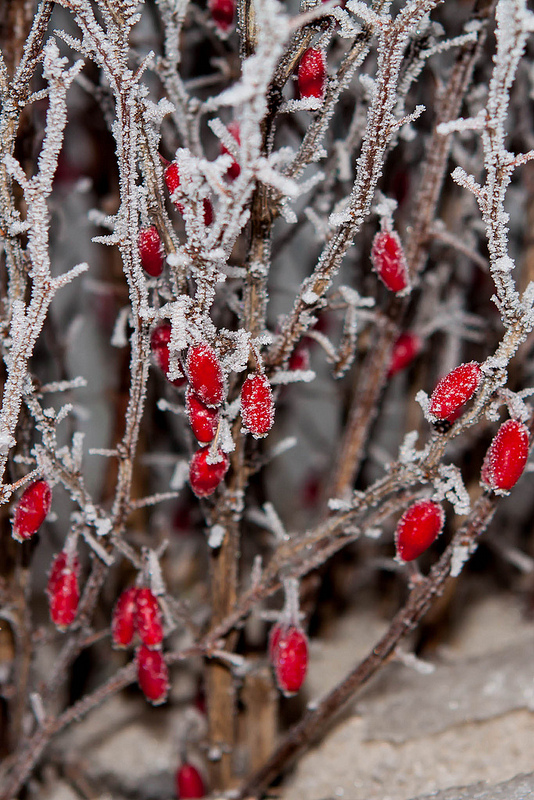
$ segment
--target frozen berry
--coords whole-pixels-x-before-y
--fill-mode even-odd
[[[171,337],[171,326],[169,322],[162,322],[152,331],[151,338],[151,348],[155,359],[162,372],[168,377],[170,355],[169,350],[169,344]],[[172,380],[171,383],[176,386],[182,386],[186,381],[185,375],[183,377]]]
[[[221,405],[224,399],[224,378],[220,362],[214,349],[207,344],[191,345],[187,353],[186,372],[191,388],[198,398],[206,405],[212,407],[217,407]]]
[[[292,625],[288,626],[277,626],[271,636],[270,647],[270,655],[274,668],[277,685],[287,697],[299,691],[305,679],[308,663],[308,652],[307,637],[300,628]],[[279,627],[279,632],[275,631]]]
[[[382,230],[375,235],[372,246],[371,257],[373,268],[386,287],[393,292],[398,293],[408,288],[408,269],[400,239],[395,231]]]
[[[136,627],[135,619],[138,587],[130,587],[122,592],[117,601],[113,611],[111,628],[113,646],[121,648],[126,647],[132,642]]]
[[[135,615],[135,627],[142,641],[146,646],[151,648],[159,646],[163,639],[163,628],[160,608],[158,599],[148,587],[145,587],[137,589]]]
[[[509,491],[516,483],[522,474],[528,458],[529,450],[529,430],[525,424],[516,420],[509,420],[501,425],[486,454],[482,469],[482,482],[490,489],[501,491]]]
[[[480,365],[475,361],[460,365],[445,376],[438,382],[430,398],[430,413],[438,419],[450,419],[473,395],[479,386],[481,378]]]
[[[402,516],[396,528],[395,539],[397,557],[404,561],[411,561],[419,557],[435,540],[442,530],[444,522],[444,513],[440,504],[430,500],[422,500],[409,507]]]
[[[269,431],[274,421],[274,405],[271,386],[269,380],[264,374],[258,373],[247,377],[243,384],[240,400],[241,406],[241,416],[245,427],[256,439],[265,436]]]
[[[51,490],[48,484],[45,480],[37,480],[26,487],[15,509],[12,527],[13,537],[20,541],[30,539],[37,531],[46,517],[50,509],[52,496]]]
[[[216,25],[224,32],[230,29],[233,25],[235,10],[234,0],[209,0],[208,5],[212,18]]]
[[[136,654],[137,674],[138,684],[147,699],[154,705],[160,705],[166,701],[169,689],[169,674],[168,669],[160,650],[154,650],[149,648],[144,644],[139,647]]]
[[[218,460],[214,463],[209,463],[211,450],[210,446],[199,449],[193,456],[190,463],[189,475],[191,488],[197,497],[205,497],[211,495],[223,479],[229,467],[229,460],[226,454],[220,449],[217,450],[216,457]]]
[[[325,57],[322,50],[315,48],[308,48],[303,55],[299,64],[297,79],[300,98],[315,97],[321,99],[324,94],[326,79],[326,70]]]
[[[234,159],[227,171],[226,175],[229,181],[233,181],[240,175],[241,169],[239,164]],[[228,126],[228,130],[231,134],[238,144],[240,144],[240,127],[238,121],[233,121]],[[228,150],[221,143],[221,154],[228,154]]]
[[[308,347],[301,343],[295,349],[291,355],[288,365],[288,369],[291,371],[305,371],[310,369],[310,353]]]
[[[164,179],[172,200],[172,197],[180,185],[180,177],[177,163],[172,161],[166,168],[164,172]],[[204,225],[209,226],[213,223],[213,207],[209,198],[203,198]],[[182,203],[173,200],[175,206],[179,212],[183,215],[184,211],[184,207]]]
[[[220,417],[220,413],[218,409],[210,408],[200,401],[192,390],[189,387],[186,394],[186,409],[193,433],[200,444],[209,444],[215,437]]]
[[[69,626],[75,619],[77,612],[79,600],[78,574],[79,570],[79,563],[76,556],[70,556],[63,550],[56,557],[53,563],[48,582],[47,589],[50,616],[53,623],[58,629],[63,630]]]
[[[171,162],[166,168],[164,172],[164,180],[170,195],[174,195],[180,184],[180,178],[179,173],[178,166],[176,162]]]
[[[410,365],[420,352],[422,348],[422,342],[419,336],[410,332],[404,332],[397,339],[393,347],[390,365],[388,373],[388,378],[403,370]]]
[[[152,277],[158,277],[163,271],[164,260],[165,256],[160,236],[155,226],[151,226],[147,228],[143,228],[139,231],[138,246],[141,264],[144,270]]]
[[[178,769],[176,773],[176,795],[178,800],[186,800],[196,798],[205,798],[205,786],[201,774],[195,766],[189,763],[184,763]]]

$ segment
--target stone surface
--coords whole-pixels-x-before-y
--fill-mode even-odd
[[[533,769],[532,743],[534,734],[534,716],[530,710],[534,696],[534,626],[522,619],[518,603],[514,597],[503,595],[471,603],[452,639],[436,653],[433,674],[421,674],[398,663],[389,664],[354,704],[352,714],[340,721],[322,743],[306,754],[284,786],[282,800],[321,800],[339,797],[349,800],[410,800],[438,792],[450,792],[431,796],[443,800],[527,800],[534,795],[530,789],[532,778],[514,778]],[[346,618],[317,649],[317,659],[311,657],[311,675],[306,685],[311,699],[323,693],[371,648],[383,629],[380,623],[369,621],[363,613],[351,620]]]
[[[462,787],[414,799],[417,800],[526,800],[534,796],[534,773],[520,776],[509,781],[490,787],[485,787],[480,784],[468,787]]]

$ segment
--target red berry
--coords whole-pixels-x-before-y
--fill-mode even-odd
[[[274,421],[274,405],[271,386],[269,380],[264,374],[258,373],[252,376],[248,376],[244,382],[241,392],[241,415],[244,425],[255,438],[263,437],[268,433]]]
[[[47,482],[43,480],[38,480],[26,487],[16,507],[12,525],[12,529],[13,537],[20,541],[30,539],[37,531],[46,517],[50,509],[52,496],[51,490]]]
[[[279,632],[273,631],[271,635],[270,650],[270,655],[273,665],[278,686],[283,693],[288,696],[298,692],[302,685],[306,675],[308,663],[308,652],[307,637],[301,629],[292,625],[285,627],[278,625]]]
[[[163,271],[164,260],[165,256],[160,236],[155,226],[149,226],[151,227],[139,229],[138,245],[141,265],[146,272],[153,277],[158,277]]]
[[[430,413],[438,419],[447,419],[456,412],[470,399],[477,389],[480,383],[481,377],[480,365],[475,361],[461,364],[438,382],[430,398]]]
[[[220,449],[217,450],[217,457],[219,460],[215,463],[208,463],[211,447],[207,446],[200,449],[193,455],[190,463],[189,476],[191,488],[197,497],[205,497],[211,495],[223,479],[229,467],[229,460],[226,454]]]
[[[160,651],[150,649],[144,644],[139,647],[136,654],[137,672],[137,677],[139,686],[146,698],[154,705],[160,705],[166,701],[169,689],[169,677],[168,668]]]
[[[180,178],[179,173],[178,166],[176,162],[171,162],[166,168],[164,172],[164,180],[170,195],[172,196],[180,185]]]
[[[166,168],[164,172],[164,180],[170,195],[172,197],[180,185],[180,177],[177,163],[172,161]],[[211,225],[213,221],[213,208],[209,198],[204,198],[203,202],[204,220],[205,227]],[[176,208],[182,215],[184,212],[184,207],[182,203],[173,201]]]
[[[435,540],[442,530],[444,522],[444,513],[440,504],[430,500],[422,500],[409,507],[402,516],[396,528],[395,539],[397,557],[405,561],[411,561],[419,557]]]
[[[226,173],[228,180],[233,181],[238,177],[241,171],[240,165],[234,160],[233,161]],[[238,144],[240,144],[240,127],[238,121],[233,121],[228,126],[228,130],[231,134]],[[229,154],[229,151],[221,143],[221,154]]]
[[[135,618],[137,602],[137,595],[138,591],[137,587],[131,587],[122,592],[118,599],[113,611],[111,626],[112,640],[114,646],[120,648],[126,647],[131,644],[136,628]]]
[[[213,220],[213,207],[211,202],[208,198],[204,198],[203,201],[204,220],[204,224],[207,228],[212,224]]]
[[[79,570],[79,563],[76,556],[70,557],[66,552],[62,551],[56,557],[53,563],[48,582],[47,591],[49,602],[49,610],[52,621],[58,629],[63,630],[69,626],[75,619],[78,607],[79,599],[78,574]]]
[[[158,599],[148,587],[138,588],[136,596],[135,621],[135,626],[143,643],[148,647],[153,648],[159,646],[163,639],[163,628],[160,608]]]
[[[235,11],[234,0],[209,0],[208,5],[212,18],[216,25],[225,33],[233,24]]]
[[[208,407],[198,399],[192,390],[189,387],[186,394],[186,409],[193,432],[200,444],[209,444],[214,438],[216,434],[220,416],[219,410]]]
[[[310,97],[323,98],[326,80],[326,67],[324,54],[322,50],[315,48],[308,48],[303,55],[299,64],[298,71],[298,86],[300,97],[303,98]]]
[[[399,337],[394,344],[392,352],[390,365],[388,373],[388,378],[405,369],[416,357],[420,352],[422,348],[422,342],[419,336],[414,333],[408,332],[404,332]]]
[[[372,244],[371,257],[373,268],[387,288],[396,293],[400,292],[408,287],[408,270],[400,239],[396,232],[384,230],[378,232],[375,236]]]
[[[52,564],[48,580],[47,591],[49,594],[53,592],[59,578],[65,569],[71,569],[78,575],[80,567],[79,561],[76,555],[72,556],[69,563],[69,557],[65,551],[61,551],[55,558]]]
[[[191,345],[188,351],[186,366],[187,376],[193,391],[204,404],[211,407],[217,407],[221,405],[224,399],[224,381],[222,369],[217,355],[214,349],[207,344]]]
[[[171,326],[169,322],[161,322],[153,331],[151,335],[151,348],[155,359],[158,365],[167,378],[169,367],[169,361],[170,357],[169,348],[169,344],[171,337]],[[182,386],[186,381],[185,376],[171,381],[175,386]]]
[[[517,482],[524,470],[529,455],[529,431],[526,425],[516,420],[509,420],[501,425],[486,454],[482,468],[482,481],[489,489],[504,491],[509,491]]]
[[[178,800],[186,800],[196,798],[201,798],[205,797],[205,786],[200,772],[191,763],[184,763],[178,769],[176,773],[176,793]]]
[[[289,360],[288,367],[289,371],[301,371],[308,370],[310,366],[310,355],[308,347],[300,343],[293,352]]]

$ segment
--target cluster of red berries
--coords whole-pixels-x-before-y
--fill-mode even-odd
[[[166,700],[169,688],[169,675],[167,666],[162,655],[161,650],[164,635],[161,611],[158,599],[148,587],[130,587],[121,593],[113,611],[111,629],[113,645],[118,648],[129,647],[137,633],[141,643],[136,650],[136,659],[138,683],[146,698],[154,705],[161,704]]]
[[[47,585],[47,593],[51,620],[58,629],[62,631],[72,624],[77,614],[80,595],[78,580],[80,568],[79,561],[74,550],[69,548],[56,555],[53,561]],[[49,484],[44,480],[40,479],[30,484],[24,491],[15,509],[13,519],[13,537],[19,541],[29,540],[38,530],[49,512],[52,498],[52,494]]]
[[[183,376],[171,382],[178,386],[188,383],[186,394],[186,410],[193,433],[201,446],[192,457],[189,472],[190,484],[197,497],[205,497],[211,495],[223,479],[229,467],[229,459],[221,448],[214,447],[221,416],[221,408],[224,402],[226,390],[223,370],[215,349],[206,342],[189,346],[185,363]],[[257,372],[245,378],[240,397],[241,416],[245,427],[255,438],[266,436],[272,426],[274,419],[274,403],[271,385],[264,373]],[[162,322],[153,330],[151,337],[151,346],[155,359],[166,376],[169,370],[171,327],[170,322]]]
[[[519,420],[511,419],[502,424],[492,441],[484,459],[481,472],[481,482],[486,489],[504,495],[517,483],[525,468],[528,459],[530,434],[526,425]],[[395,539],[397,557],[404,561],[411,561],[419,557],[435,540],[443,528],[444,514],[441,505],[431,500],[422,500],[412,505],[404,512],[396,528]],[[460,365],[439,381],[431,395],[430,412],[437,420],[454,421],[465,403],[474,395],[480,384],[482,376],[480,365],[473,361]]]
[[[271,630],[269,638],[269,656],[274,672],[276,681],[279,688],[285,696],[291,696],[299,691],[305,679],[308,665],[308,644],[306,635],[299,625],[276,623]]]
[[[189,476],[191,488],[198,497],[205,497],[211,495],[223,479],[229,467],[229,459],[222,449],[211,445],[216,435],[220,420],[220,410],[225,398],[225,384],[223,371],[218,357],[213,347],[204,343],[189,346],[186,362],[186,372],[189,383],[186,408],[193,432],[202,446],[193,456],[190,463]]]

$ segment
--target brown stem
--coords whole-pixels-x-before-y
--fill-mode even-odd
[[[225,534],[221,547],[210,551],[210,590],[212,614],[212,626],[221,623],[236,607],[237,596],[242,494],[246,480],[243,453],[244,442],[242,434],[235,430],[237,440],[236,449],[232,455],[232,476],[225,492],[212,516],[213,521],[224,528]],[[210,759],[210,784],[213,790],[228,790],[234,784],[233,763],[236,734],[236,693],[233,676],[227,664],[211,659],[206,666],[206,683],[208,714]],[[236,637],[229,637],[226,643],[226,649],[233,650]]]
[[[375,341],[370,349],[358,374],[359,378],[356,390],[353,396],[341,443],[332,482],[326,497],[343,497],[352,486],[359,470],[370,428],[379,410],[378,397],[382,391],[386,380],[387,365],[390,361],[391,351],[397,335],[397,326],[390,323],[375,331]]]

